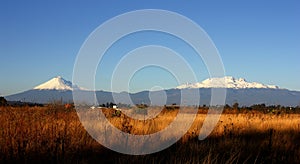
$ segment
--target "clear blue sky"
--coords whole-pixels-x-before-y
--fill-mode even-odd
[[[300,1],[276,1],[272,0],[266,1],[257,0],[241,1],[209,1],[204,2],[194,1],[105,1],[40,1],[36,0],[26,1],[2,0],[0,4],[0,75],[0,95],[7,95],[27,90],[59,74],[68,80],[72,79],[73,66],[78,52],[82,44],[90,33],[103,22],[113,17],[126,12],[139,9],[163,9],[179,13],[193,20],[205,30],[214,42],[219,51],[225,67],[226,75],[245,78],[249,81],[256,81],[268,84],[275,84],[281,87],[300,91]],[[173,81],[167,82],[172,76],[166,76],[167,72],[154,68],[149,68],[136,73],[131,83],[132,91],[147,89],[153,85],[162,77],[166,78],[165,82],[160,85],[167,88],[176,85]],[[97,89],[109,90],[108,86],[102,81],[109,75],[111,67],[108,71],[99,70],[96,76],[98,80],[96,82]],[[161,43],[155,40],[155,34],[145,33],[140,35],[151,43]],[[123,41],[124,45],[116,46],[117,50],[111,52],[121,52],[122,47],[131,48],[130,43],[136,39],[134,38],[126,45]],[[186,58],[193,60],[188,51],[181,49]],[[115,59],[108,53],[106,57],[106,62]],[[202,74],[198,76],[200,81],[207,77]],[[173,47],[177,48],[175,39]],[[168,40],[173,38],[165,38]]]

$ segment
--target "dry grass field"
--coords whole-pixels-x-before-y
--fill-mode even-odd
[[[233,111],[225,111],[222,115],[216,127],[207,139],[201,141],[197,139],[203,122],[206,116],[206,110],[199,110],[196,118],[193,124],[186,134],[177,142],[170,147],[162,151],[153,154],[134,156],[121,154],[110,150],[101,145],[97,142],[85,131],[78,118],[76,111],[71,108],[67,109],[63,106],[53,105],[45,107],[0,107],[0,163],[114,163],[300,163],[300,114],[280,114],[264,113],[256,111],[243,112]],[[98,109],[103,111],[110,122],[116,127],[125,132],[132,134],[150,134],[161,130],[168,126],[174,119],[179,110],[163,110],[160,114],[153,118],[145,121],[129,118],[123,114],[115,116],[113,109]],[[186,111],[186,118],[189,119],[189,111],[194,109],[180,109]],[[148,110],[150,114],[159,107]],[[114,138],[110,139],[114,142]]]

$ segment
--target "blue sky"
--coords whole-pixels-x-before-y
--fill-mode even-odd
[[[73,68],[76,56],[81,46],[90,33],[105,21],[125,12],[141,9],[160,9],[169,10],[184,15],[198,24],[204,29],[213,41],[218,49],[224,64],[226,75],[245,78],[249,81],[256,81],[268,84],[275,84],[281,87],[300,91],[300,64],[300,1],[261,1],[257,0],[245,1],[209,1],[204,2],[194,1],[93,1],[40,1],[34,0],[26,1],[2,0],[0,4],[0,53],[1,57],[0,64],[0,95],[7,95],[27,90],[56,76],[60,75],[69,80],[72,79]],[[191,61],[192,67],[204,67],[199,59],[194,60],[191,50],[182,43],[181,50],[177,45],[176,39],[166,36],[164,40],[156,40],[156,35],[161,38],[163,34],[150,34],[146,32],[126,38],[129,42],[124,42],[120,39],[120,44],[112,48],[111,52],[123,52],[122,48],[128,50],[139,45],[153,43],[159,44],[170,43],[170,47],[181,52],[184,57]],[[131,91],[148,90],[160,80],[159,85],[167,88],[176,85],[171,75],[164,70],[156,68],[149,68],[137,72],[130,83]],[[100,68],[96,76],[96,88],[103,90],[109,90],[108,81],[113,65],[107,66],[107,71]],[[200,81],[206,78],[205,68],[197,72],[197,76]],[[104,61],[116,60],[118,58],[108,52]]]

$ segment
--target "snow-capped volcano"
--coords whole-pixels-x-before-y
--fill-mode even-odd
[[[79,89],[83,89],[75,85],[72,85],[72,82],[68,81],[64,79],[60,76],[56,76],[58,77],[55,77],[48,81],[33,88],[33,89],[38,90],[68,90]]]
[[[234,79],[236,78],[229,76],[225,76],[227,77],[219,78],[210,78],[205,80],[201,82],[191,84],[191,83],[184,84],[177,87],[176,87],[177,89],[192,88],[230,88],[237,89],[256,88],[260,88],[275,89],[279,89],[279,87],[274,85],[266,85],[261,83],[255,82],[247,82],[244,78]]]
[[[200,96],[200,104],[205,105],[210,104],[212,93],[210,88],[220,88],[218,87],[227,88],[226,96],[226,104],[232,104],[236,102],[243,106],[249,106],[255,104],[260,104],[262,103],[272,105],[299,106],[300,95],[300,91],[291,91],[287,89],[283,89],[273,85],[267,85],[255,82],[248,82],[243,78],[236,79],[232,77],[224,77],[222,78],[211,78],[198,83],[190,84],[186,84],[176,87],[179,89],[170,89],[164,90],[167,97],[166,104],[181,104],[181,89],[189,88],[199,90]],[[80,89],[85,96],[82,96],[82,102],[89,104],[95,104],[95,94],[99,104],[116,101],[113,95],[122,97],[127,94],[123,92],[121,93],[116,93],[101,91],[94,91],[81,88],[77,86],[72,87],[72,83],[58,76],[32,89],[19,93],[4,97],[9,101],[22,101],[47,104],[57,100],[68,103],[73,101],[72,90]],[[143,103],[150,104],[152,103],[149,97],[151,91],[142,91],[137,93],[128,93],[130,96],[130,102],[126,98],[119,102],[125,104],[131,104],[129,103],[139,104]],[[191,94],[187,94],[187,100],[193,100],[195,97]],[[94,94],[88,94],[92,92]]]

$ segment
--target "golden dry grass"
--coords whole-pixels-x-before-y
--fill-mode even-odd
[[[300,114],[265,114],[258,112],[227,114],[222,115],[217,125],[209,137],[201,142],[197,138],[206,115],[199,111],[197,116],[193,124],[186,134],[175,144],[164,151],[149,155],[139,156],[132,156],[116,153],[105,148],[92,139],[82,126],[75,111],[71,109],[65,109],[64,106],[49,106],[47,107],[0,107],[0,162],[9,163],[21,162],[22,163],[34,162],[59,163],[69,163],[106,162],[121,163],[125,162],[138,163],[241,163],[246,162],[255,163],[296,163],[300,162]],[[130,118],[122,114],[120,117],[112,117],[113,111],[106,109],[102,109],[111,123],[116,127],[123,131],[133,134],[151,134],[161,130],[168,126],[174,119],[179,111],[175,110],[164,110],[155,117],[145,121]],[[186,111],[184,115],[186,119],[191,119],[189,112],[196,109],[182,109]],[[151,112],[159,111],[158,107],[148,109]],[[115,142],[112,137],[111,142]]]

